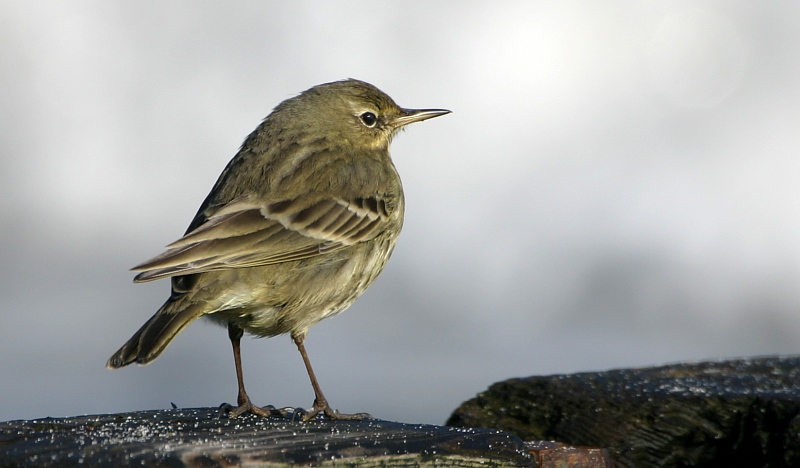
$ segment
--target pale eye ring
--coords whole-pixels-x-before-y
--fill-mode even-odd
[[[377,121],[377,116],[373,113],[368,111],[361,114],[359,117],[363,124],[368,127],[372,128],[376,125]]]

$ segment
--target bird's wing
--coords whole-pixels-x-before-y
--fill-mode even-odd
[[[287,200],[264,204],[255,204],[245,200],[235,200],[213,212],[205,221],[168,246],[164,253],[131,269],[140,272],[135,279],[137,283],[166,277],[232,268],[260,266],[308,258],[334,251],[361,241],[370,239],[382,231],[389,218],[385,201],[379,195],[347,200],[331,197],[308,201]]]

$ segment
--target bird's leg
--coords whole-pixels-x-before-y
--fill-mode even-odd
[[[280,411],[271,406],[263,407],[259,407],[252,404],[249,397],[246,392],[243,380],[243,373],[241,361],[241,355],[240,342],[243,335],[243,329],[232,323],[228,323],[228,329],[229,337],[231,341],[232,345],[237,377],[238,388],[237,407],[235,408],[227,404],[223,404],[221,408],[228,412],[229,417],[235,418],[246,412],[264,417],[268,417],[272,415],[284,415]]]
[[[292,338],[298,349],[301,355],[308,373],[315,395],[314,403],[311,409],[307,410],[303,416],[303,420],[311,420],[321,412],[330,419],[339,420],[360,420],[372,417],[366,413],[344,414],[334,410],[330,407],[318,383],[307,354],[304,345],[305,334],[300,335],[292,334]]]

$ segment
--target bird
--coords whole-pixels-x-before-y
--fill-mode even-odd
[[[253,405],[244,387],[240,341],[245,332],[260,338],[289,334],[300,353],[314,392],[314,404],[300,415],[304,421],[323,415],[331,419],[364,419],[367,413],[344,414],[332,409],[322,391],[313,370],[304,343],[309,327],[348,308],[374,282],[390,258],[403,224],[405,202],[401,180],[389,154],[390,143],[399,130],[412,123],[448,114],[446,109],[402,109],[385,93],[365,81],[347,79],[317,85],[278,104],[246,139],[221,174],[182,237],[167,246],[163,253],[134,267],[136,283],[171,278],[171,295],[152,317],[107,361],[106,367],[116,369],[133,363],[148,364],[157,358],[183,329],[202,316],[227,328],[233,351],[238,389],[237,406],[225,405],[230,418],[249,413],[264,417],[288,414],[269,405],[264,407]]]

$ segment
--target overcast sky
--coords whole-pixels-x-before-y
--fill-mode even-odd
[[[128,268],[157,254],[180,235],[241,141],[277,103],[316,84],[351,77],[374,83],[403,106],[449,108],[452,115],[414,125],[395,139],[392,152],[408,197],[404,232],[384,274],[348,312],[311,328],[306,345],[324,391],[335,408],[406,422],[442,423],[454,408],[493,382],[512,377],[661,364],[676,361],[800,352],[800,30],[800,2],[693,2],[345,2],[51,1],[20,0],[0,2],[0,355],[0,420],[180,407],[214,406],[237,399],[233,364],[226,330],[200,321],[185,330],[153,365],[108,371],[103,363],[167,299],[168,281],[134,285]],[[243,341],[246,386],[256,404],[310,407],[314,397],[298,353],[288,337]]]

